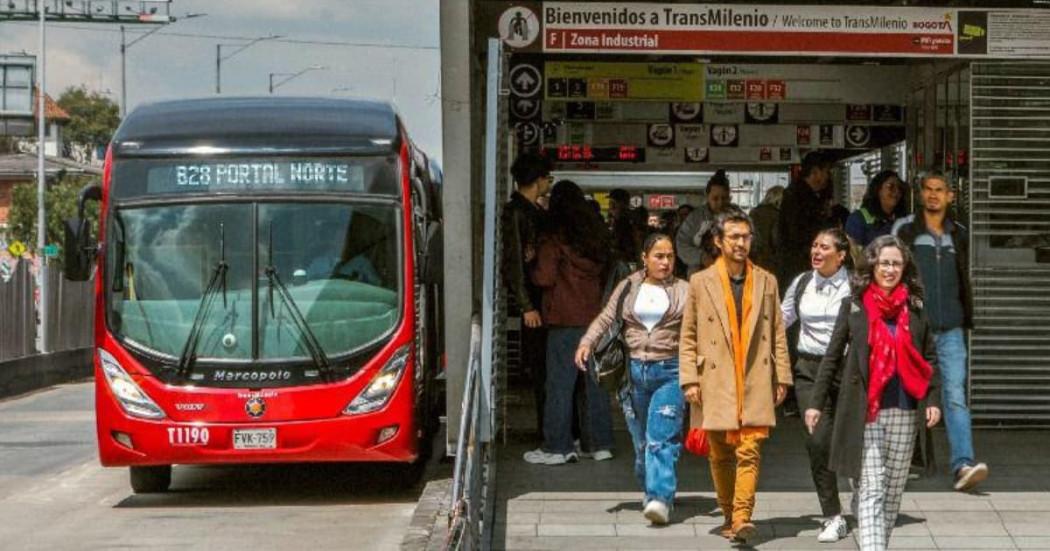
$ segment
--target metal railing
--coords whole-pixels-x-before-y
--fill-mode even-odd
[[[480,316],[476,314],[472,317],[470,349],[470,359],[464,388],[451,495],[449,527],[445,548],[468,550],[480,548],[482,539],[486,473],[490,443],[479,438],[479,429],[483,422],[482,416],[489,414],[484,402],[484,392],[481,374],[482,330]]]

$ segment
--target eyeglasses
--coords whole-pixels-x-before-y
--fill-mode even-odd
[[[741,241],[746,242],[750,242],[753,238],[753,234],[730,234],[732,235],[727,235],[723,238],[727,241],[734,242],[739,242]]]
[[[903,269],[904,263],[900,261],[886,260],[881,260],[876,263],[877,267],[883,270],[898,270]]]

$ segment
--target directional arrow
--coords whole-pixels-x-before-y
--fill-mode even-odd
[[[542,82],[542,77],[538,68],[529,64],[520,64],[513,67],[510,72],[509,78],[511,85],[512,92],[517,96],[525,98],[531,97],[535,95],[540,91]]]
[[[539,113],[540,104],[537,100],[522,98],[512,102],[512,111],[514,116],[520,119],[532,119]]]
[[[848,128],[846,133],[847,139],[850,145],[856,147],[860,147],[865,145],[869,142],[870,133],[868,128],[861,126],[852,126]]]

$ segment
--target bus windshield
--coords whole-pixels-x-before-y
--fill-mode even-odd
[[[263,201],[243,196],[236,201],[115,207],[111,217],[106,271],[110,330],[129,344],[166,357],[181,357],[204,292],[221,262],[227,266],[200,329],[194,352],[199,363],[311,358],[307,342],[315,337],[327,358],[344,355],[376,342],[392,331],[400,318],[399,207],[392,201]],[[292,301],[284,300],[267,270],[272,267]],[[292,309],[297,308],[305,320],[308,332],[293,319]]]

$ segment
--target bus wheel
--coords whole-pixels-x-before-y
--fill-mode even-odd
[[[171,482],[172,472],[172,466],[168,465],[161,466],[134,466],[130,467],[130,483],[135,494],[152,493],[160,493],[168,490]]]

